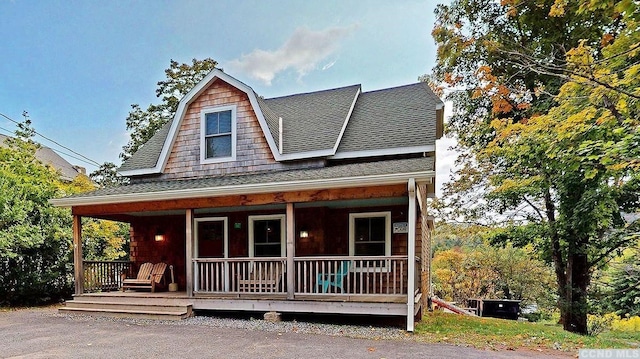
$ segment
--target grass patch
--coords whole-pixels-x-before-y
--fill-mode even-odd
[[[418,340],[435,343],[444,343],[467,346],[472,346],[480,349],[503,350],[510,350],[523,349],[543,351],[552,350],[575,351],[581,348],[640,348],[640,332],[627,332],[607,331],[595,336],[584,336],[564,331],[559,325],[544,323],[532,323],[498,319],[463,316],[435,311],[424,315],[422,321],[416,324],[415,333]]]

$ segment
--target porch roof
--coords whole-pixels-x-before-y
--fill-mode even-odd
[[[137,183],[111,188],[106,188],[62,198],[49,200],[52,204],[62,207],[157,200],[164,200],[208,197],[305,190],[396,184],[407,182],[410,177],[417,181],[430,182],[435,176],[435,162],[433,156],[417,158],[337,165],[325,167],[273,172],[252,173],[205,178]]]

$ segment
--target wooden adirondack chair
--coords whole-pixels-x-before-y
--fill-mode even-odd
[[[247,278],[239,278],[238,283],[239,291],[244,292],[277,292],[283,275],[283,263],[279,262],[274,263],[268,263],[256,264]]]
[[[159,287],[166,283],[165,274],[167,267],[166,263],[158,263],[154,264],[148,263],[141,264],[141,266],[137,276],[135,279],[124,279],[122,288],[123,292],[127,289],[150,289],[152,293]]]
[[[317,276],[317,285],[322,287],[322,293],[327,293],[330,286],[340,289],[341,294],[345,292],[344,287],[344,279],[349,273],[351,261],[347,260],[341,262],[340,267],[337,272],[333,273],[319,273]]]

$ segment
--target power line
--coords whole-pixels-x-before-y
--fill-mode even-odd
[[[43,135],[34,130],[33,132],[37,135],[71,152],[74,154],[79,156],[94,164],[99,167],[100,167],[101,164],[75,151],[70,148],[63,145],[54,140]],[[18,125],[20,125],[20,123],[16,121],[2,113],[0,113],[0,117],[1,116],[14,123]]]
[[[7,132],[7,133],[12,135],[13,137],[14,132],[5,128],[1,127],[0,126],[0,130],[3,130]]]
[[[59,154],[65,155],[69,157],[77,160],[90,165],[92,166],[96,166],[94,163],[81,158],[65,152],[58,149],[56,149],[49,147],[45,147]],[[6,132],[11,136],[12,136],[16,133],[12,131],[3,127],[0,127],[0,130],[2,130]]]

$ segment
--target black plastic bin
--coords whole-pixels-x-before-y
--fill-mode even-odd
[[[494,299],[468,299],[468,308],[474,308],[476,312],[479,316],[488,317],[517,320],[520,313],[520,300]]]

